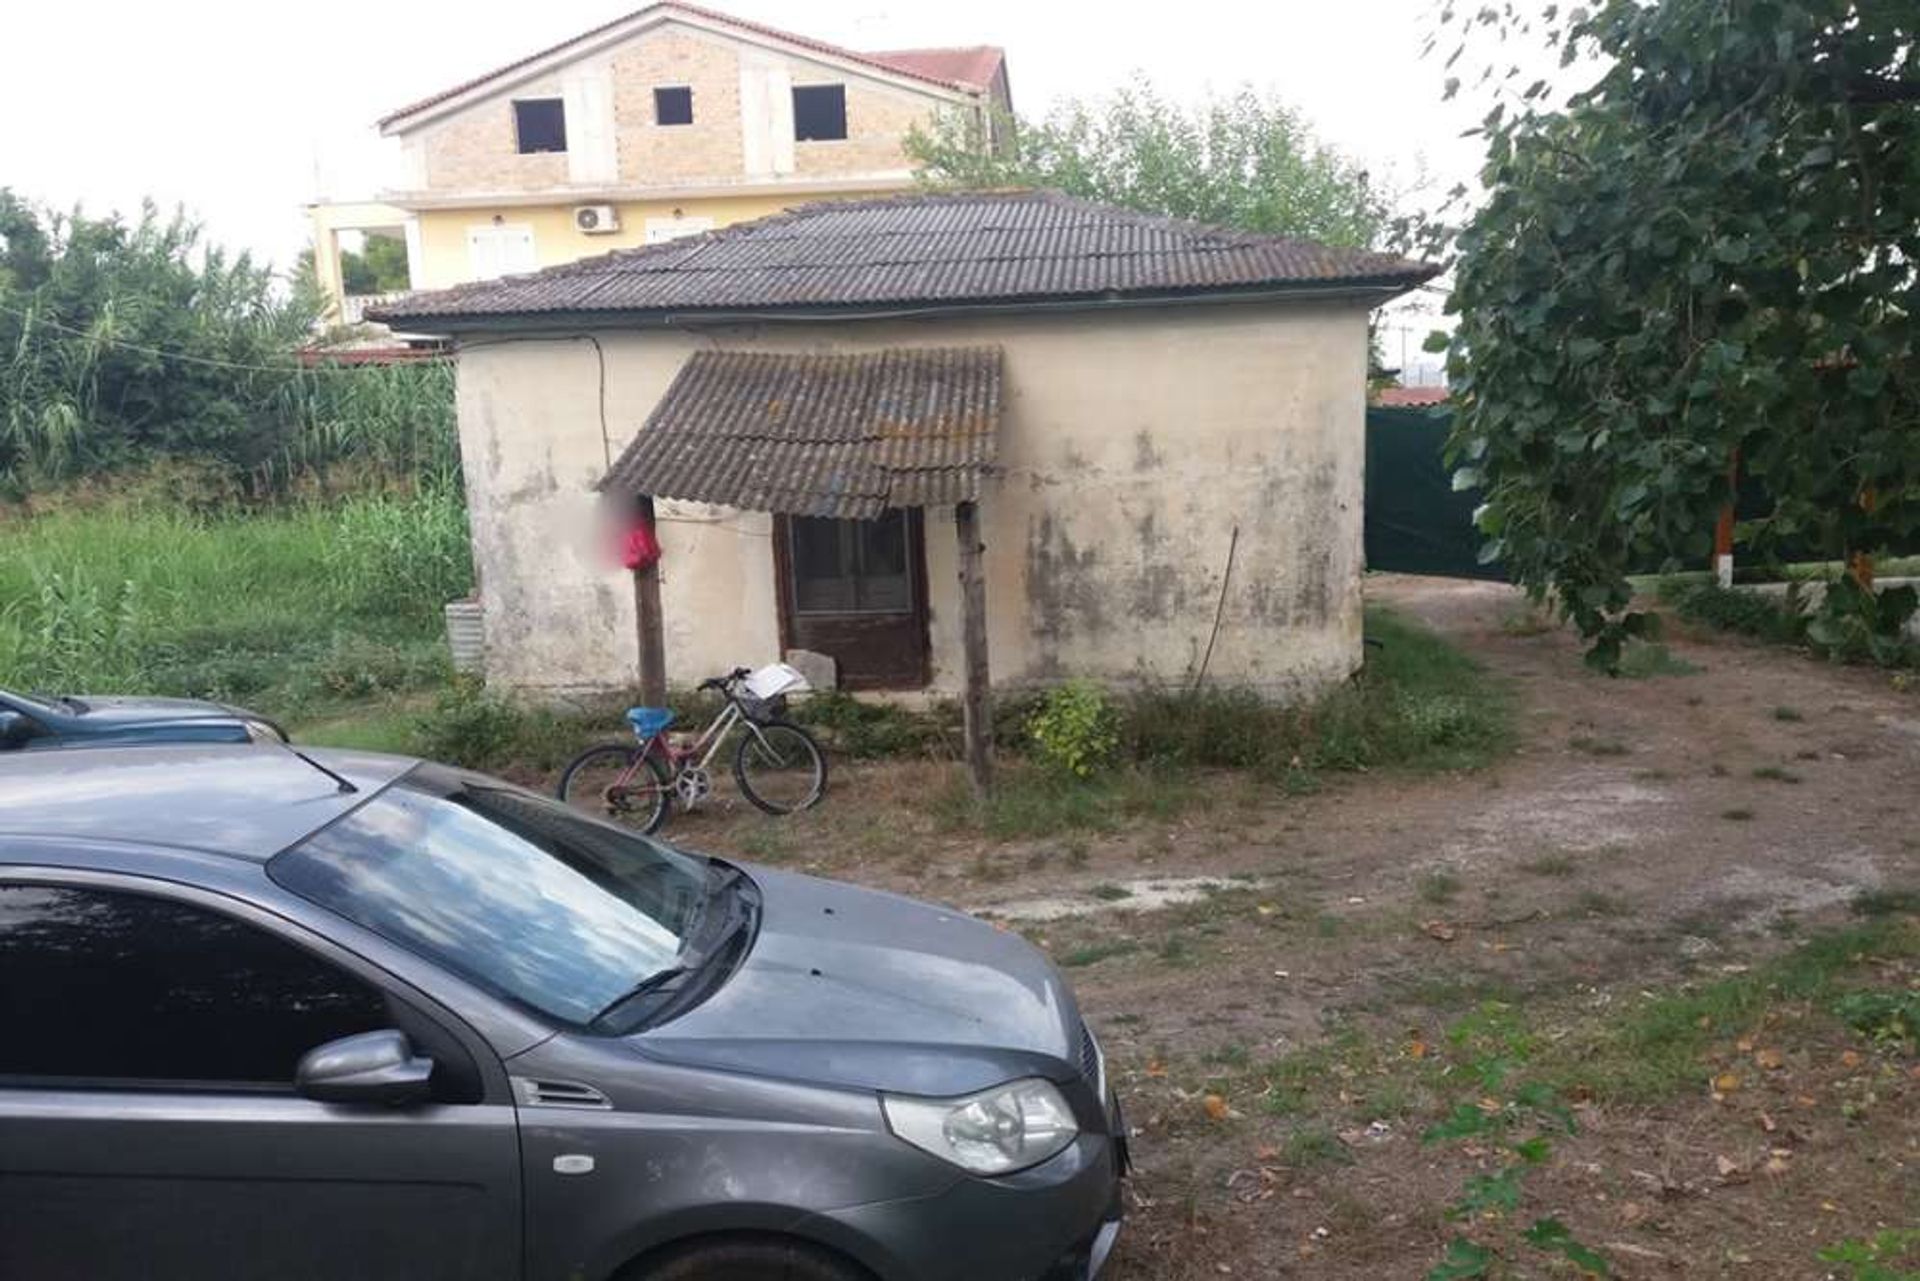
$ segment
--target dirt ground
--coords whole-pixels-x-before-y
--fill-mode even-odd
[[[1789,990],[1739,984],[1821,931],[1858,926],[1862,896],[1908,922],[1920,876],[1920,693],[1887,677],[1707,635],[1669,636],[1669,671],[1613,680],[1584,669],[1574,636],[1537,625],[1504,586],[1378,577],[1368,595],[1434,627],[1509,684],[1517,698],[1520,748],[1498,765],[1469,775],[1347,777],[1310,796],[1234,775],[1177,781],[1195,792],[1174,816],[1083,835],[995,843],[939,823],[925,799],[952,785],[951,765],[904,763],[842,768],[827,807],[796,823],[774,825],[733,808],[675,819],[669,835],[684,842],[955,903],[1022,928],[1062,963],[1103,1043],[1135,1133],[1128,1225],[1111,1271],[1121,1281],[1215,1277],[1421,1278],[1463,1230],[1497,1251],[1489,1275],[1575,1275],[1563,1257],[1520,1243],[1518,1228],[1549,1215],[1609,1260],[1613,1275],[1786,1278],[1854,1275],[1816,1250],[1920,1224],[1920,1064],[1897,1038],[1872,1041]],[[1508,1087],[1482,1080],[1488,1043],[1519,1065],[1555,1061],[1556,1083],[1594,1075],[1568,1092],[1579,1134],[1557,1139],[1514,1208],[1457,1223],[1446,1215],[1470,1178],[1510,1166],[1513,1136],[1423,1144],[1421,1132],[1460,1102],[1506,1117]],[[1657,1080],[1622,1036],[1691,993],[1703,999],[1702,1044],[1675,1081]],[[1857,980],[1895,993],[1917,990],[1912,955],[1848,957]]]

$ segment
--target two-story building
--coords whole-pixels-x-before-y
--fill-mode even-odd
[[[366,300],[347,297],[338,267],[342,232],[404,236],[412,288],[432,289],[528,271],[754,219],[805,202],[901,191],[913,184],[904,142],[911,129],[955,110],[975,117],[986,144],[1012,108],[1004,55],[996,46],[857,52],[672,0],[664,0],[395,111],[378,123],[400,151],[400,183],[371,202],[318,204],[311,208],[317,272],[337,320],[358,321]]]

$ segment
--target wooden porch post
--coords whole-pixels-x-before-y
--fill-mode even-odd
[[[642,704],[661,708],[666,705],[667,693],[662,612],[658,561],[634,572],[639,685]],[[642,495],[636,497],[636,515],[652,526],[655,519],[654,504],[651,496]]]
[[[984,797],[991,788],[992,761],[991,748],[992,725],[984,576],[977,504],[971,500],[956,504],[955,517],[961,597],[964,688],[962,703],[965,756],[972,787],[976,796]]]

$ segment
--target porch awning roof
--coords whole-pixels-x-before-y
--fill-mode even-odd
[[[602,489],[803,515],[870,519],[891,507],[945,505],[977,498],[981,477],[992,470],[1001,402],[1002,354],[998,347],[898,348],[858,354],[800,354],[715,350],[694,354],[600,484]]]

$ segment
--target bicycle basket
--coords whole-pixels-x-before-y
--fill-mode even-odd
[[[786,700],[784,696],[777,696],[771,699],[764,699],[743,692],[738,698],[743,713],[751,722],[763,724],[781,716],[786,710]]]

